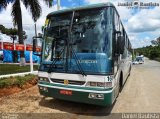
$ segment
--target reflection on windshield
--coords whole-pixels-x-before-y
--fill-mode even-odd
[[[111,61],[112,57],[111,46],[111,37],[108,26],[109,23],[107,17],[108,14],[107,9],[103,9],[76,11],[73,17],[71,13],[67,13],[59,15],[56,15],[50,18],[50,21],[46,35],[45,42],[45,50],[44,52],[45,56],[44,61],[56,61],[54,68],[57,68],[53,71],[62,71],[60,72],[66,71],[66,63],[67,65],[67,71],[70,72],[79,72],[80,68],[78,68],[79,66],[86,72],[99,73],[103,72],[101,73],[111,72]],[[68,51],[68,56],[67,53],[67,49],[70,49]],[[70,46],[67,48],[67,44]],[[74,18],[73,21],[72,21],[72,17]],[[61,53],[59,52],[64,51]],[[71,28],[71,33],[70,31]]]
[[[87,53],[106,53],[107,51],[107,47],[109,47],[109,40],[107,30],[107,18],[103,18],[106,17],[106,14],[104,10],[100,10],[96,11],[92,10],[93,11],[85,12],[77,12],[75,16],[75,21],[73,25],[73,31],[72,29],[73,34],[73,38],[72,38],[76,43],[77,39],[79,42],[75,47],[76,51],[82,53],[82,52]],[[111,57],[111,54],[107,54],[110,55]]]

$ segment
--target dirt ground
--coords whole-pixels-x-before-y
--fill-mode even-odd
[[[28,82],[24,85],[22,87],[16,86],[18,85],[10,86],[11,87],[0,88],[0,98],[6,96],[8,96],[12,94],[17,93],[30,88],[36,85],[38,81],[38,80],[39,79],[36,78],[32,79],[32,80]]]
[[[57,113],[77,114],[76,115],[82,114],[86,115],[105,114],[103,115],[110,113],[130,113],[128,112],[143,113],[160,113],[160,63],[155,61],[153,61],[146,59],[145,64],[139,65],[135,65],[133,66],[131,74],[126,83],[122,91],[113,106],[109,107],[101,107],[97,106],[71,102],[59,100],[51,98],[43,98],[45,97],[39,95],[38,88],[39,87],[35,86],[31,88],[21,92],[8,96],[1,98],[0,99],[0,112],[3,113]]]

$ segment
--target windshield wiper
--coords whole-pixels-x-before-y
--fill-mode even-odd
[[[67,47],[66,62],[65,70],[67,73],[68,69],[68,64],[69,52],[71,48],[71,51],[73,54],[75,58],[76,62],[77,65],[80,71],[83,76],[86,76],[86,74],[82,68],[81,64],[77,61],[79,61],[77,56],[75,52],[72,47],[72,45],[68,42],[72,40],[71,38],[72,32],[72,28],[74,17],[75,12],[73,11],[71,22],[69,30],[69,40],[67,37],[66,42]],[[57,58],[55,58],[49,68],[48,73],[51,73],[52,71],[53,66],[55,65],[56,67]],[[61,50],[59,58],[61,56],[65,48]]]
[[[83,76],[87,76],[80,63],[78,62],[79,60],[74,50],[73,49],[72,47],[71,50],[75,58],[76,62],[77,65],[80,71]]]
[[[57,59],[58,59],[60,58],[56,58],[52,61],[52,63],[49,68],[48,70],[48,74],[49,73],[53,72],[51,70],[55,64],[56,67],[56,65]],[[63,48],[60,53],[59,57],[61,56],[65,48]]]
[[[81,64],[78,62],[78,58],[72,47],[72,45],[73,43],[69,44],[69,41],[67,40],[67,49],[68,49],[68,51],[67,52],[69,52],[69,49],[71,49],[72,54],[72,52],[75,58],[76,61],[76,63],[80,71],[83,76],[86,76],[86,74],[82,68]],[[71,19],[71,25],[70,25],[70,29],[69,29],[69,36],[70,36],[69,39],[70,41],[72,41],[71,37],[72,38],[71,35],[72,35],[72,26],[73,26],[73,20],[74,20],[75,12],[74,10],[72,15],[72,19]],[[67,66],[69,65],[67,64]],[[68,60],[67,61],[68,61]],[[67,62],[68,63],[68,62]]]

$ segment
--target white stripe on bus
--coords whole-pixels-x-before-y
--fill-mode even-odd
[[[114,89],[114,87],[112,90],[104,91],[88,90],[79,89],[71,88],[60,87],[47,85],[42,84],[38,84],[38,86],[46,87],[51,88],[59,89],[66,90],[78,91],[83,92],[87,92],[91,93],[89,92],[96,93],[112,93]]]

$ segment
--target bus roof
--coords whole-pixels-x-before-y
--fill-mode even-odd
[[[60,10],[49,13],[47,17],[58,14],[68,12],[82,10],[95,8],[106,7],[114,7],[114,5],[112,3],[108,2],[106,3],[102,3],[89,5],[80,7],[75,7],[73,8]]]

